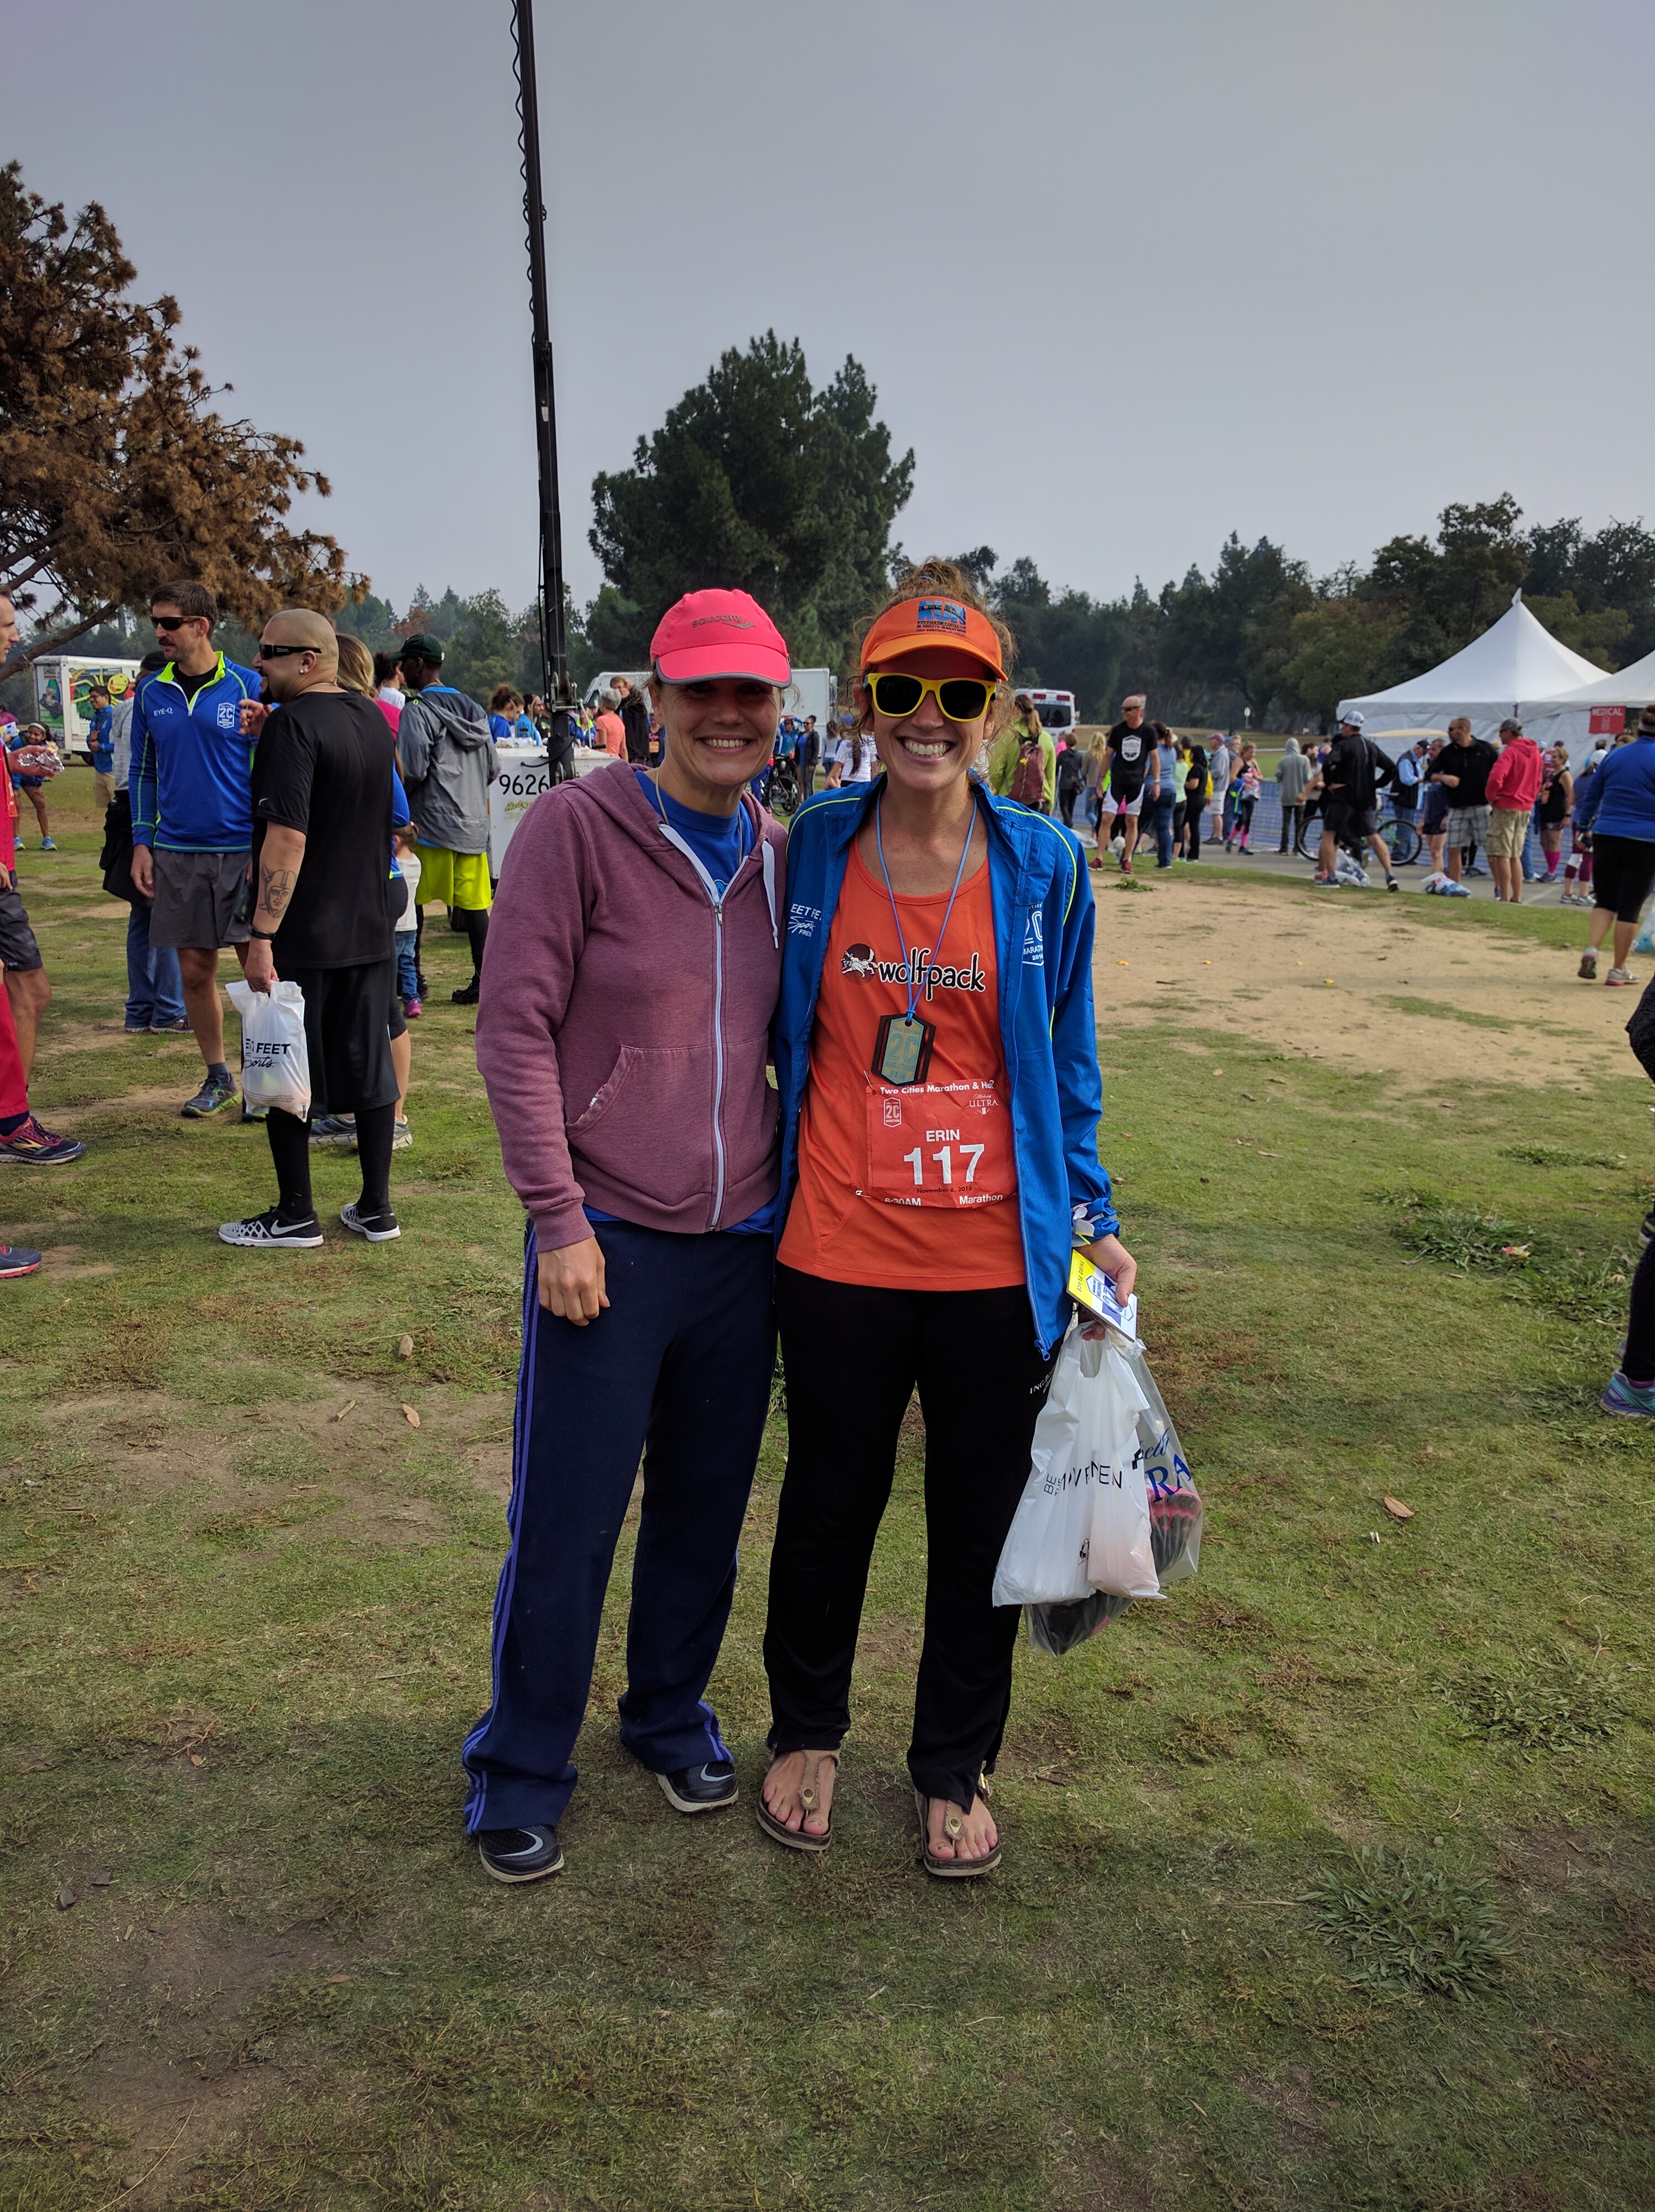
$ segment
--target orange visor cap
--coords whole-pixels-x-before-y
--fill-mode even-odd
[[[944,645],[970,652],[1003,681],[1005,676],[1001,644],[992,623],[981,612],[950,598],[927,597],[903,600],[879,615],[867,635],[860,655],[862,672],[934,646]]]

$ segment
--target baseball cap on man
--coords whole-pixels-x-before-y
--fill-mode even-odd
[[[1360,729],[1364,726],[1365,718],[1360,711],[1353,710],[1341,715],[1341,726]]]
[[[650,657],[656,674],[664,682],[680,684],[732,678],[786,685],[791,678],[787,644],[771,618],[751,596],[742,591],[709,588],[685,594],[662,617],[651,641]]]
[[[972,653],[1003,680],[1006,675],[1001,643],[991,621],[977,609],[940,594],[901,600],[879,616],[863,639],[860,658],[862,672],[940,645],[952,647]]]
[[[441,665],[444,659],[444,651],[441,641],[429,633],[417,633],[404,640],[398,656],[399,661],[418,660],[435,665]]]

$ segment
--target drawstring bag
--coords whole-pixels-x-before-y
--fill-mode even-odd
[[[267,993],[256,991],[242,980],[228,985],[228,994],[241,1020],[244,1053],[243,1093],[247,1105],[283,1111],[303,1121],[310,1115],[311,1095],[303,993],[295,982],[277,981]]]

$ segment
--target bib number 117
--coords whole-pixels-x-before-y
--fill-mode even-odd
[[[939,1166],[940,1183],[946,1188],[953,1187],[956,1152],[964,1170],[959,1180],[966,1188],[974,1184],[978,1165],[987,1146],[983,1144],[947,1144],[929,1156],[930,1162]],[[912,1170],[914,1187],[917,1189],[924,1188],[926,1157],[921,1146],[902,1156]]]

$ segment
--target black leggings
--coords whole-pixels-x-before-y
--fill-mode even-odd
[[[314,1212],[311,1182],[310,1120],[301,1121],[281,1109],[271,1109],[266,1120],[267,1136],[277,1178],[281,1218],[289,1222],[309,1219]],[[380,1108],[356,1110],[357,1148],[363,1181],[359,1211],[362,1218],[374,1218],[390,1212],[389,1178],[396,1109],[394,1103]]]
[[[1031,1437],[1052,1369],[1035,1345],[1028,1295],[1024,1286],[964,1291],[904,1291],[831,1282],[783,1267],[777,1271],[776,1303],[788,1391],[788,1455],[771,1559],[764,1658],[772,1699],[771,1751],[837,1748],[849,1729],[849,1686],[874,1537],[891,1492],[899,1428],[916,1386],[926,1421],[927,1601],[908,1768],[918,1790],[970,1810],[981,1770],[993,1771],[1007,1714],[1019,1608],[991,1605],[993,1575],[1029,1473]]]
[[[1626,1348],[1620,1363],[1622,1371],[1631,1380],[1646,1383],[1655,1380],[1655,1242],[1646,1246],[1633,1278],[1630,1296],[1630,1310]]]

